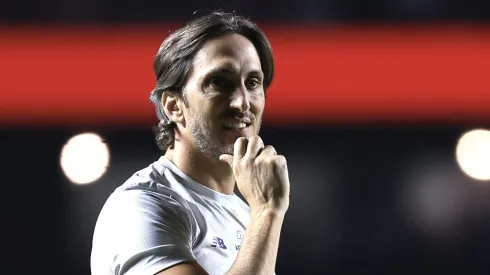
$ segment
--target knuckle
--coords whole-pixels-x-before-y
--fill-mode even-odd
[[[274,147],[270,145],[268,145],[264,147],[264,151],[266,151],[268,155],[271,155],[272,156],[276,154],[276,151]]]
[[[282,167],[286,166],[287,162],[285,157],[281,155],[278,155],[274,157],[273,160],[274,165],[279,166],[277,167]]]
[[[272,165],[273,163],[273,159],[270,157],[265,157],[263,161],[266,165]]]
[[[254,144],[263,145],[263,142],[261,138],[259,137],[261,136],[252,136],[254,137],[250,138],[250,142]]]
[[[239,166],[246,168],[250,167],[251,163],[251,160],[247,158],[242,158],[244,159],[239,160]]]

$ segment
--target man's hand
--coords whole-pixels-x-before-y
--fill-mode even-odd
[[[262,140],[258,135],[247,139],[243,137],[237,139],[234,145],[234,155],[222,154],[219,159],[226,162],[231,166],[239,189],[242,194],[249,204],[252,212],[261,212],[265,211],[285,214],[289,206],[289,202],[290,186],[286,159],[283,155],[278,155],[272,146],[265,146]]]

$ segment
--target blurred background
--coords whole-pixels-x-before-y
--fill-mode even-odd
[[[292,189],[291,206],[284,225],[277,265],[277,274],[375,274],[391,272],[405,274],[490,274],[490,85],[488,76],[490,60],[490,2],[481,0],[380,0],[366,1],[344,0],[297,0],[169,1],[61,0],[27,1],[0,0],[0,72],[1,232],[1,274],[90,274],[89,260],[93,229],[99,212],[108,195],[132,174],[158,158],[161,153],[155,145],[151,128],[157,121],[148,97],[155,83],[151,63],[160,43],[170,32],[191,18],[195,11],[220,8],[242,14],[258,22],[268,35],[275,51],[277,75],[269,91],[262,137],[288,158]]]

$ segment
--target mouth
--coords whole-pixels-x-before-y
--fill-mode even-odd
[[[224,129],[227,130],[242,130],[250,126],[252,124],[248,122],[233,122],[231,123],[227,123],[223,124]]]

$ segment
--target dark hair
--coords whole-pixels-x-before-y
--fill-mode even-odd
[[[192,20],[184,26],[170,34],[162,43],[154,60],[154,70],[156,78],[156,87],[151,93],[150,100],[154,103],[157,116],[160,121],[154,130],[157,145],[164,152],[168,147],[173,145],[174,139],[174,130],[175,124],[166,116],[161,103],[162,93],[165,92],[178,96],[183,96],[182,91],[190,71],[194,56],[205,42],[211,39],[234,33],[242,35],[252,42],[258,53],[261,63],[262,70],[264,74],[264,88],[268,87],[273,79],[274,69],[274,62],[271,46],[265,34],[251,21],[241,16],[231,13],[227,13],[219,11],[214,11],[198,18]]]

